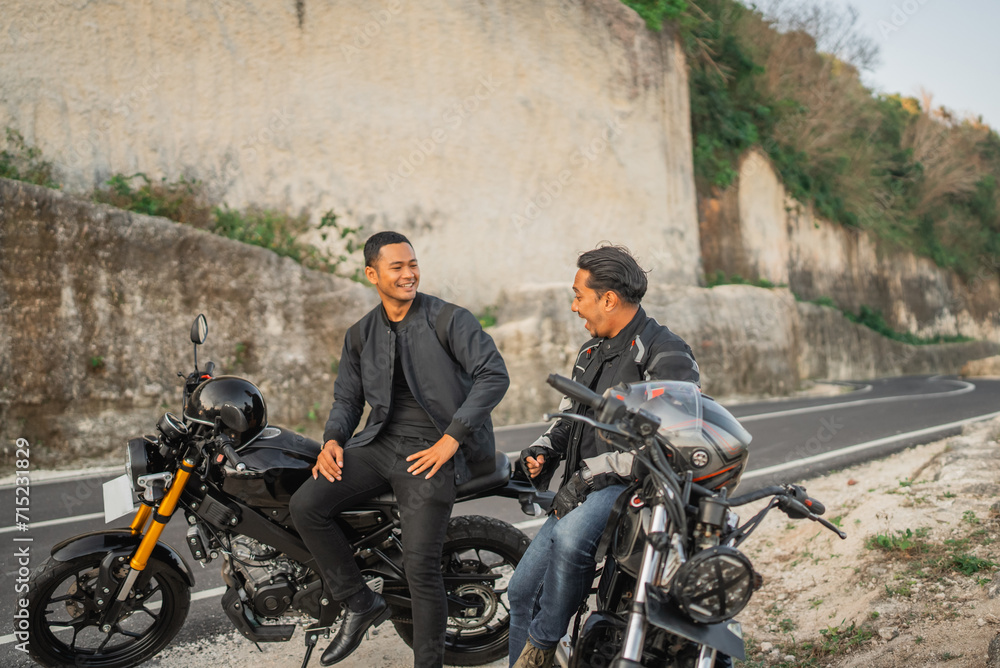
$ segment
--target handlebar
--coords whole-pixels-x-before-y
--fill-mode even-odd
[[[732,507],[739,506],[771,496],[776,496],[790,498],[798,502],[806,514],[823,515],[826,510],[825,505],[817,499],[807,496],[805,488],[797,485],[786,486],[769,486],[744,495],[728,498],[727,503]]]
[[[788,485],[788,497],[798,502],[806,511],[818,516],[825,513],[825,506],[819,500],[809,497],[806,493],[806,489],[798,485]]]
[[[555,389],[581,404],[591,407],[595,412],[599,413],[604,405],[605,399],[585,386],[570,379],[556,374],[550,374],[546,382]]]
[[[822,504],[819,500],[808,497],[803,503],[813,514],[817,515],[821,515],[825,514],[826,509],[824,504]]]
[[[730,498],[726,501],[730,507],[739,506],[769,497],[773,497],[774,501],[758,516],[762,518],[766,511],[776,506],[792,519],[807,519],[817,522],[826,528],[835,533],[842,539],[846,539],[846,534],[833,524],[820,516],[825,513],[826,507],[818,500],[808,496],[804,487],[797,485],[786,486],[769,486],[744,495]],[[749,531],[742,535],[748,535]]]
[[[732,497],[727,500],[728,505],[732,507],[741,506],[770,496],[783,495],[786,491],[784,487],[780,486],[769,486],[760,489],[753,492],[738,496]]]
[[[246,465],[239,457],[229,440],[226,439],[222,441],[222,452],[226,459],[236,470],[241,472],[246,470]]]

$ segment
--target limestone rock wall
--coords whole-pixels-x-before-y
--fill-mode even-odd
[[[68,189],[90,189],[114,173],[144,172],[152,179],[186,176],[204,181],[219,198],[238,208],[251,203],[319,214],[333,208],[345,227],[361,227],[361,235],[390,227],[409,234],[427,271],[425,288],[475,308],[494,303],[504,283],[562,281],[579,253],[608,238],[644,251],[644,259],[672,283],[695,285],[700,272],[686,67],[681,46],[669,28],[652,34],[637,14],[617,0],[500,0],[424,3],[395,0],[307,0],[277,3],[258,0],[115,2],[108,0],[9,0],[0,16],[0,126],[14,126],[58,164]]]
[[[717,270],[750,279],[762,278],[787,286],[806,301],[828,296],[840,307],[857,313],[863,304],[880,310],[893,328],[926,337],[957,334],[1000,343],[1000,282],[997,277],[997,266],[982,266],[971,270],[972,280],[965,281],[927,259],[905,252],[884,250],[869,233],[851,230],[820,218],[788,196],[768,159],[758,152],[751,152],[741,162],[738,183],[716,197],[703,199],[699,205],[704,267],[709,276]]]
[[[119,459],[125,439],[151,432],[163,411],[181,412],[181,380],[176,374],[194,369],[189,331],[196,314],[205,313],[209,323],[209,338],[198,354],[201,368],[211,359],[224,371],[254,380],[264,393],[272,422],[320,435],[332,397],[333,380],[346,328],[378,301],[374,292],[354,282],[308,270],[267,250],[232,241],[160,218],[133,214],[73,198],[60,192],[0,179],[0,377],[0,468],[10,464],[14,439],[25,436],[32,444],[33,465],[42,466],[77,456]]]

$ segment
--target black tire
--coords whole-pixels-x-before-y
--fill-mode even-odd
[[[190,604],[190,591],[185,581],[168,564],[152,559],[139,577],[121,614],[108,633],[102,633],[94,603],[94,591],[103,554],[93,554],[62,562],[49,558],[32,575],[28,596],[29,628],[29,653],[34,660],[46,667],[83,666],[106,668],[127,668],[149,660],[170,642],[184,623]]]
[[[444,664],[456,666],[478,666],[498,660],[508,654],[509,606],[506,597],[508,581],[531,541],[525,534],[508,523],[497,519],[481,516],[459,516],[450,520],[442,555],[442,567],[445,572],[496,574],[501,576],[494,586],[487,589],[468,584],[469,591],[465,594],[485,603],[492,612],[477,620],[449,618],[445,642]],[[408,646],[413,647],[413,626],[408,622],[393,618],[393,624],[398,634]]]

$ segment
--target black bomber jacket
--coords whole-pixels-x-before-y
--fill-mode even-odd
[[[406,315],[393,332],[381,303],[347,331],[334,388],[334,400],[324,432],[324,443],[332,439],[347,448],[365,446],[378,435],[390,414],[397,335],[401,340],[401,364],[409,386],[416,400],[442,432],[456,438],[461,445],[454,458],[456,484],[462,484],[474,476],[492,472],[495,459],[495,443],[490,413],[503,397],[510,383],[505,364],[491,337],[485,333],[476,317],[466,309],[452,306],[437,297],[418,293]],[[446,335],[440,338],[436,330],[440,313],[447,307],[452,313],[444,324]],[[366,401],[372,408],[364,428],[355,435]]]

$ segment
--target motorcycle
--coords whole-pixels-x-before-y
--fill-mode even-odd
[[[141,503],[128,528],[92,531],[55,544],[48,559],[31,576],[28,595],[30,656],[42,666],[135,667],[163,650],[182,627],[190,605],[194,576],[183,555],[159,539],[166,524],[181,513],[187,522],[186,544],[194,560],[204,565],[220,559],[226,588],[220,604],[241,635],[254,642],[288,642],[297,625],[286,616],[297,614],[313,620],[305,632],[304,668],[317,642],[341,616],[341,607],[326,594],[313,558],[294,529],[289,512],[289,498],[310,475],[321,445],[287,429],[267,426],[264,399],[254,384],[235,376],[215,376],[212,361],[199,371],[197,354],[208,333],[207,319],[200,314],[191,326],[195,370],[184,378],[182,418],[168,412],[157,421],[157,435],[131,439],[127,444],[126,474],[105,486],[106,505],[132,507],[138,491]],[[441,561],[449,612],[444,661],[450,665],[471,666],[488,663],[507,655],[509,620],[505,586],[530,542],[520,530],[498,519],[471,515],[451,518]],[[414,642],[410,600],[403,563],[398,499],[388,492],[342,514],[338,520],[355,549],[355,559],[368,584],[388,601],[395,631],[411,647]],[[504,453],[497,453],[494,470],[481,472],[457,489],[457,502],[493,495],[518,499],[529,514],[547,502],[526,483],[510,480],[511,465]]]
[[[645,666],[676,668],[711,668],[731,665],[730,658],[745,660],[745,647],[737,616],[763,581],[739,547],[775,507],[792,518],[813,520],[845,539],[847,535],[821,516],[825,511],[823,504],[807,495],[805,488],[795,485],[772,486],[729,498],[745,466],[750,435],[727,410],[704,395],[691,382],[655,381],[615,386],[602,396],[567,378],[551,374],[549,384],[582,405],[593,408],[595,419],[575,413],[546,414],[546,419],[563,418],[585,422],[618,451],[633,455],[633,483],[619,496],[598,549],[597,561],[604,564],[596,577],[596,606],[592,611],[587,598],[578,611],[571,631],[557,647],[556,660],[563,668],[637,668]],[[770,497],[770,503],[743,524],[732,509]]]

